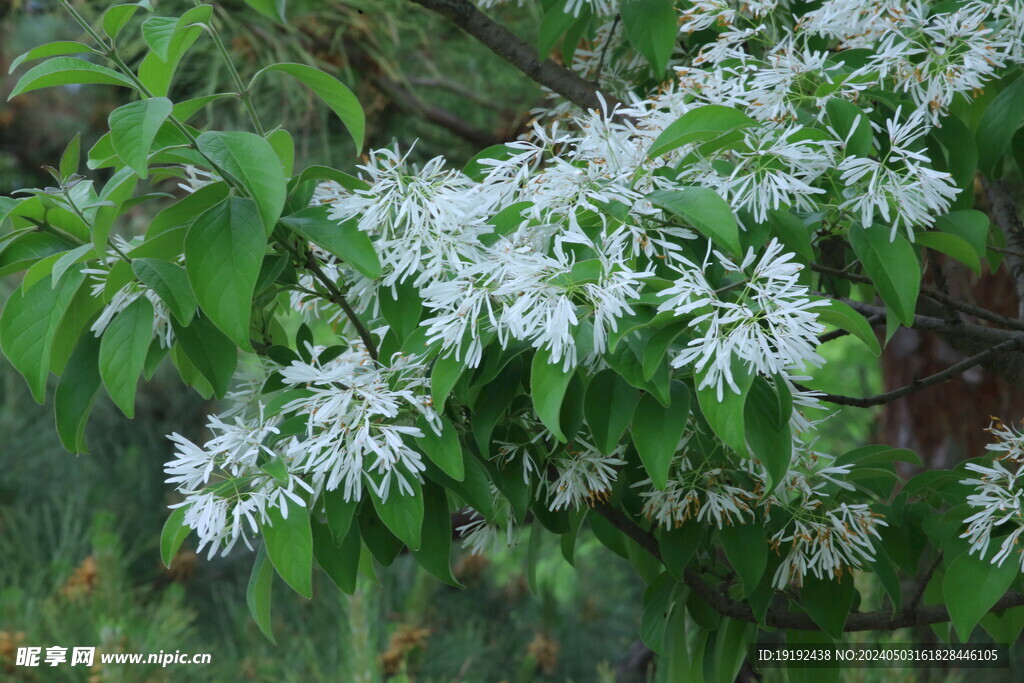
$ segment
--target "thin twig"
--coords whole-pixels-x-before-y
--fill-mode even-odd
[[[1000,315],[988,310],[956,299],[943,293],[936,289],[922,286],[920,291],[923,295],[973,317],[1010,329],[1024,331],[1024,321]],[[869,277],[848,273],[818,264],[811,264],[811,269],[817,272],[864,284],[875,284]]]
[[[316,259],[312,254],[307,254],[305,266],[327,290],[331,302],[339,306],[356,329],[369,354],[374,361],[378,360],[378,353],[375,343],[371,334],[350,305],[344,294],[328,276],[324,273]]]
[[[865,408],[888,403],[908,395],[916,393],[930,386],[949,380],[981,363],[986,359],[996,354],[1024,344],[1024,336],[1007,340],[962,361],[944,370],[900,388],[889,392],[869,397],[861,398],[825,393],[816,394],[822,400],[839,405],[844,405]],[[805,387],[796,385],[803,390],[809,390]]]

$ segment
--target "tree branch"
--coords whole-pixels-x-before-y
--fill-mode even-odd
[[[982,177],[982,184],[988,198],[992,220],[1004,233],[1007,245],[1015,251],[1006,251],[1006,263],[1014,282],[1018,303],[1018,317],[1024,319],[1024,259],[1019,254],[1024,248],[1024,229],[1014,200],[1005,182],[1001,179],[989,180]]]
[[[329,300],[341,308],[351,323],[355,327],[369,354],[374,361],[378,360],[378,353],[376,345],[370,332],[359,318],[345,296],[332,280],[325,274],[314,256],[310,252],[306,259],[305,266],[325,288],[329,295]]]
[[[921,294],[963,313],[1010,329],[1024,331],[1024,321],[1003,316],[983,308],[956,299],[936,289],[922,286],[920,290]],[[865,276],[849,273],[818,264],[809,265],[813,271],[855,282],[866,284],[874,284],[872,280]]]
[[[585,109],[599,109],[603,107],[597,85],[581,77],[571,70],[548,59],[541,61],[538,57],[536,50],[503,26],[490,18],[467,0],[411,0],[416,4],[440,14],[538,83],[561,95],[571,102]],[[618,102],[613,98],[603,94],[606,106],[610,109]]]
[[[932,605],[921,607],[915,607],[895,613],[888,610],[850,613],[843,631],[890,631],[904,628],[949,622],[950,618],[945,605]],[[683,580],[689,588],[723,616],[752,623],[759,623],[748,604],[733,600],[718,592],[704,580],[696,570],[688,567],[684,572]],[[592,508],[659,561],[663,561],[657,541],[651,534],[638,526],[621,511],[603,502]],[[764,625],[775,628],[820,631],[821,627],[805,614],[770,610],[766,613]],[[989,611],[995,612],[1014,607],[1024,605],[1024,593],[1010,592],[1001,597]]]
[[[825,401],[839,405],[845,405],[864,408],[881,405],[915,393],[928,387],[951,379],[984,361],[991,356],[1024,344],[1024,337],[1017,337],[1002,342],[992,347],[966,359],[944,370],[895,390],[885,393],[863,398],[824,393],[817,393],[818,397]],[[809,389],[798,384],[798,389],[810,391]]]
[[[480,147],[487,147],[504,143],[505,139],[488,131],[477,128],[449,111],[442,108],[422,101],[411,91],[400,84],[383,77],[375,78],[379,86],[398,101],[421,115],[425,119]]]

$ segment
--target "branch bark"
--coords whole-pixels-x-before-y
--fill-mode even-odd
[[[472,143],[483,147],[487,147],[504,143],[505,139],[491,132],[480,129],[470,124],[446,109],[427,103],[418,98],[414,93],[400,84],[385,78],[382,77],[375,79],[381,88],[402,104],[420,114],[424,119],[441,127]]]
[[[597,85],[581,77],[571,70],[548,59],[540,60],[535,49],[503,26],[490,18],[468,0],[411,0],[415,3],[444,17],[521,71],[531,79],[559,94],[578,106],[587,109],[599,109],[606,106],[610,109],[617,103],[615,99],[602,94],[606,105],[602,105]]]
[[[894,613],[887,610],[864,612],[855,611],[850,614],[844,627],[844,631],[889,631],[916,626],[921,626],[951,621],[945,605],[932,605],[921,607],[915,605],[912,609],[902,610]],[[752,623],[759,623],[747,604],[733,600],[716,590],[704,580],[696,570],[688,567],[684,572],[683,580],[690,589],[704,599],[714,609],[723,616]],[[638,526],[621,511],[606,504],[600,504],[592,508],[658,560],[663,561],[657,540],[648,532]],[[770,610],[766,613],[764,625],[769,627],[800,630],[821,631],[820,627],[807,615],[785,611]],[[1024,593],[1010,592],[1003,596],[989,611],[993,612],[1024,605]]]
[[[1006,250],[1006,263],[1014,282],[1018,303],[1018,317],[1024,319],[1024,259],[1019,255],[1024,249],[1024,228],[1014,200],[1004,180],[989,180],[982,177],[982,182],[990,207],[990,211],[993,221],[1004,233],[1007,245],[1012,250]]]

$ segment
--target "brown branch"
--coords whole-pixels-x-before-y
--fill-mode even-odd
[[[818,397],[825,401],[839,405],[844,405],[865,408],[884,404],[915,393],[929,387],[949,380],[959,375],[994,355],[1021,346],[1024,342],[1024,337],[1017,337],[1004,341],[992,347],[966,359],[944,370],[895,390],[873,396],[861,398],[819,392]],[[798,384],[798,389],[811,391]]]
[[[904,628],[949,622],[950,618],[945,605],[932,605],[921,607],[915,605],[913,609],[903,610],[895,614],[888,610],[850,613],[843,631],[890,631]],[[690,589],[702,598],[721,615],[750,623],[759,623],[748,604],[733,600],[718,592],[704,580],[696,570],[687,567],[684,571],[683,580]],[[621,511],[606,504],[598,504],[593,509],[659,561],[662,559],[657,540],[648,532],[639,527]],[[770,610],[766,613],[764,625],[776,628],[817,631],[822,629],[806,614]],[[1011,591],[998,600],[989,611],[996,612],[1024,604],[1024,594]]]
[[[510,63],[534,81],[561,95],[571,102],[585,109],[600,109],[602,105],[597,85],[583,78],[571,70],[548,59],[541,61],[538,57],[536,50],[503,26],[490,18],[468,0],[411,0],[417,4],[439,14],[476,39],[490,50]],[[615,99],[604,94],[605,105],[610,109],[617,103]]]
[[[1018,303],[1018,317],[1024,319],[1024,259],[1017,252],[1024,250],[1024,228],[1014,200],[1004,180],[990,180],[982,178],[982,184],[988,198],[992,220],[1004,233],[1007,245],[1014,250],[1006,253],[1006,263],[1014,282]]]
[[[922,286],[919,291],[927,297],[961,312],[1006,328],[1024,331],[1024,321],[1003,316],[983,308],[956,299],[934,288]],[[874,284],[871,278],[861,275],[853,274],[818,264],[810,264],[812,270],[821,273],[855,282],[866,284]]]
[[[312,254],[307,254],[305,266],[327,290],[330,301],[341,308],[351,323],[355,327],[369,354],[374,361],[378,360],[378,353],[376,345],[370,332],[362,322],[341,291],[324,273],[316,259]]]
[[[491,132],[480,129],[467,122],[446,109],[424,102],[417,97],[414,93],[402,85],[383,77],[379,77],[375,80],[381,88],[387,92],[397,101],[420,115],[426,120],[439,126],[472,143],[485,148],[503,143],[505,139]]]

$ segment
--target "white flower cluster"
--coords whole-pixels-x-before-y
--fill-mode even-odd
[[[233,395],[236,402],[225,414],[210,416],[208,429],[215,435],[201,447],[176,433],[169,437],[176,447],[175,458],[166,465],[167,478],[185,498],[185,524],[197,531],[201,548],[209,545],[211,555],[221,548],[226,554],[240,538],[248,545],[247,533],[258,533],[259,524],[269,522],[268,509],[277,508],[286,516],[289,500],[304,507],[322,491],[342,488],[346,500],[360,500],[367,485],[379,499],[413,494],[412,481],[421,481],[422,456],[405,442],[405,438],[424,436],[415,423],[422,416],[431,428],[439,429],[438,417],[430,405],[424,366],[412,358],[396,355],[388,368],[374,362],[363,347],[356,343],[340,353],[316,346],[308,347],[309,360],[296,360],[284,367],[265,362],[248,390]],[[275,375],[282,388],[267,395],[259,392],[270,377]],[[302,429],[282,431],[287,422],[302,421]],[[271,403],[276,403],[273,417],[264,417]]]
[[[1001,565],[1010,557],[1024,570],[1024,553],[1021,549],[1020,538],[1024,531],[1024,490],[1021,486],[1021,480],[1024,475],[1024,432],[996,421],[988,430],[997,440],[986,447],[993,455],[992,460],[984,464],[975,460],[966,462],[965,468],[979,476],[961,481],[963,485],[974,488],[974,492],[967,497],[967,504],[977,510],[965,519],[966,529],[962,535],[970,544],[969,552],[976,553],[983,559],[993,541],[999,543],[999,549],[991,559],[991,563]]]

